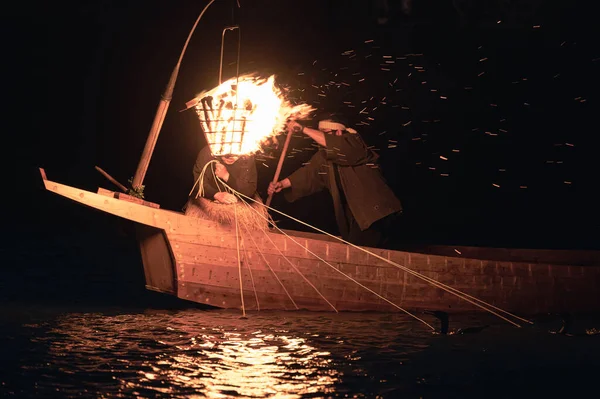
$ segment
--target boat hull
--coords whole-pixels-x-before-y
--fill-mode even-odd
[[[600,311],[600,262],[595,262],[588,252],[586,265],[565,264],[564,255],[561,264],[503,260],[477,259],[454,256],[353,247],[321,234],[247,230],[242,226],[231,226],[116,198],[104,190],[94,193],[47,180],[43,172],[45,186],[50,191],[103,211],[138,223],[141,253],[148,289],[174,295],[185,300],[218,307],[251,310],[268,309],[285,310],[304,309],[318,311],[388,311],[438,309],[450,309],[454,311],[484,311],[470,300],[466,300],[425,280],[429,278],[505,310],[523,315],[565,311],[577,312]]]
[[[178,296],[183,299],[225,308],[242,308],[241,289],[245,309],[268,309],[289,310],[297,308],[322,311],[397,311],[398,307],[415,310],[450,308],[454,311],[476,311],[480,308],[410,273],[413,271],[498,307],[515,313],[530,314],[565,311],[598,311],[600,302],[598,287],[600,268],[592,266],[575,266],[472,259],[367,248],[370,254],[347,245],[316,238],[301,238],[275,233],[246,233],[239,236],[240,255],[238,260],[235,231],[221,226],[211,226],[211,231],[199,231],[197,236],[174,234],[167,235],[174,249],[177,266]],[[395,265],[401,265],[409,270],[403,270]],[[380,258],[392,261],[392,265]]]

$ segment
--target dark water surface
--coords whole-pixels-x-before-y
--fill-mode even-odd
[[[460,335],[441,335],[433,333],[424,325],[401,314],[361,313],[259,312],[242,319],[239,311],[203,310],[195,308],[114,308],[91,306],[15,305],[0,310],[0,347],[2,355],[0,390],[2,397],[89,397],[250,398],[383,397],[387,398],[472,397],[548,397],[582,395],[597,391],[596,379],[600,364],[600,336],[567,336],[549,333],[560,328],[560,320],[547,316],[528,327],[516,328],[495,318],[479,315],[454,315],[449,328],[491,324],[480,333]],[[579,317],[577,327],[600,327],[599,319]]]

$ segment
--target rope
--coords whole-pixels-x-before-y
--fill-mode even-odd
[[[429,327],[433,330],[436,329],[425,321],[408,311],[379,294],[356,280],[350,276],[344,273],[316,254],[310,250],[306,247],[299,243],[286,233],[282,230],[277,227],[274,223],[270,222],[275,228],[292,241],[298,245],[303,248],[312,255],[327,265],[331,268],[356,284],[361,287],[372,293],[376,296],[381,299],[412,317],[417,320],[423,323]]]
[[[239,197],[242,202],[249,206],[247,202],[242,200],[242,197],[249,199],[267,208],[330,237],[377,258],[431,284],[432,285],[460,298],[518,327],[522,326],[490,309],[494,309],[521,321],[533,324],[532,322],[463,292],[413,270],[396,262],[392,261],[356,245],[340,238],[280,211],[238,192],[223,182],[226,190]],[[419,320],[423,321],[366,287],[337,269],[297,242],[276,226],[276,225],[271,217],[266,221],[275,227],[275,228],[329,266],[357,284],[373,293],[382,299]],[[303,277],[306,282],[310,284],[325,301],[337,312],[335,308],[306,278],[277,247],[266,233],[265,234],[269,239],[273,245],[295,270]],[[191,192],[203,177],[207,166],[216,161],[212,160],[204,166],[199,178],[194,185]],[[250,208],[262,218],[265,218],[252,207]],[[236,235],[238,230],[237,217],[236,213]],[[239,247],[238,249],[238,262],[239,260]]]
[[[187,196],[191,196],[191,195],[198,184],[199,189],[195,196],[195,199],[199,197],[204,196],[204,178],[206,170],[209,165],[218,163],[218,161],[213,159],[208,162],[204,165],[202,170],[198,178],[195,182],[191,190]],[[222,191],[219,182],[225,185],[225,188],[233,189],[223,182],[215,175],[214,166],[211,169],[213,176],[215,182],[219,191]]]
[[[204,177],[206,170],[206,169],[210,164],[218,162],[215,160],[211,160],[204,165],[202,170],[198,178],[195,182],[193,186],[188,195],[190,197],[197,185],[199,186],[198,192],[195,197],[196,198],[200,197],[198,196],[203,196],[204,192],[204,185],[199,182],[204,182]]]
[[[275,209],[262,204],[265,207],[302,224],[315,230],[321,233],[334,238],[341,242],[351,246],[388,263],[439,288],[468,302],[518,327],[522,327],[520,325],[509,319],[473,301],[477,301],[517,319],[528,323],[533,324],[533,322],[520,317],[477,298],[471,296],[458,290],[437,281],[427,276],[423,275],[395,262],[374,253],[349,242],[320,229],[300,220]],[[245,197],[255,202],[257,201],[236,191],[236,195]]]
[[[265,232],[265,235],[269,240],[273,246],[280,254],[292,267],[321,297],[327,304],[329,304],[336,313],[340,313],[338,311],[331,302],[326,299],[325,297],[297,268],[282,252]]]
[[[241,267],[239,235],[239,224],[237,214],[237,205],[234,203],[234,210],[236,226],[236,241],[238,264],[240,287],[241,302],[242,306],[243,316],[246,317],[243,293],[243,287]],[[204,165],[200,174],[188,196],[190,196],[198,184],[199,190],[195,197],[197,198],[204,195],[204,186],[203,184],[206,171],[209,165],[218,163],[218,160],[211,160]],[[257,304],[257,310],[260,310],[260,306],[252,272],[248,258],[245,251],[244,254],[247,262],[251,280]],[[212,167],[211,170],[218,190],[221,191],[221,188],[219,184],[220,181],[215,174],[214,167]],[[225,185],[226,189],[231,187],[222,182]],[[249,206],[244,200],[243,203]]]
[[[288,297],[298,311],[299,308],[296,303],[291,296],[288,291],[275,272],[272,268],[257,244],[252,236],[252,234],[246,226],[242,224],[247,231],[250,238],[256,248],[258,252],[269,269],[273,274],[275,278],[279,283]]]
[[[237,206],[238,205],[234,204],[235,219],[236,225],[236,243],[238,263],[239,278],[240,286],[240,293],[243,316],[244,318],[246,315],[245,308],[243,291],[242,274],[241,268],[240,251],[239,233],[238,229],[237,210]]]
[[[247,251],[244,245],[244,257],[248,266],[248,268],[250,275],[252,285],[255,296],[257,307],[257,311],[260,311],[260,306],[258,296],[253,277],[253,273],[252,273],[250,261],[248,256]],[[243,241],[242,240],[242,244],[244,244]]]
[[[304,275],[282,252],[276,245],[265,231],[263,229],[263,232],[267,238],[273,246],[279,253],[290,265],[304,280],[308,284],[312,287],[323,300],[332,307],[333,310],[337,313],[339,313],[333,304],[319,291],[317,287],[314,286]],[[245,201],[244,201],[240,198],[245,205],[249,207],[255,212],[258,212],[253,208]],[[238,193],[237,191],[233,189],[229,186],[226,187],[234,193]],[[295,302],[293,303],[297,306]],[[240,193],[239,193],[239,194],[244,195]]]

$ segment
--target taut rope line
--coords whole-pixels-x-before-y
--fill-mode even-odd
[[[247,202],[242,200],[243,197],[248,199],[295,221],[352,247],[360,250],[372,256],[396,267],[439,288],[484,310],[510,323],[517,327],[522,327],[513,321],[489,309],[491,308],[525,322],[532,324],[532,322],[463,292],[415,271],[396,262],[392,261],[356,245],[340,238],[280,211],[264,204],[256,200],[236,191],[225,183],[221,181],[227,191],[229,191],[240,198],[245,205],[250,206]],[[276,226],[273,221],[267,219],[268,223],[272,224],[275,228],[316,257],[337,271],[358,284],[362,285],[340,271],[294,240],[288,235]],[[266,237],[270,240],[273,245],[295,270],[316,290],[319,295],[337,311],[333,306],[306,278],[277,247],[265,232]],[[208,164],[218,161],[212,160],[204,166],[201,175],[195,184],[199,183],[203,177]],[[366,289],[372,292],[386,301],[399,308],[399,307],[380,295],[363,286]],[[252,208],[260,217],[264,217]],[[236,233],[237,231],[237,216],[236,218]],[[480,304],[488,306],[488,308]]]
[[[531,321],[527,320],[472,296],[437,281],[427,276],[423,275],[395,262],[374,253],[349,242],[291,216],[271,207],[267,207],[269,209],[311,228],[321,233],[334,238],[341,242],[367,253],[408,273],[423,280],[480,308],[518,327],[522,327],[520,325],[509,319],[489,309],[474,301],[473,300],[480,302],[492,308],[518,319],[528,323],[533,324]],[[227,186],[228,189],[236,193],[236,195],[245,197],[255,202],[259,203],[259,202],[238,192]]]
[[[329,304],[336,313],[339,313],[335,307],[303,274],[297,268],[281,251],[275,244],[267,234],[263,231],[273,246],[280,254],[292,267],[317,293],[323,300]],[[235,195],[238,194],[247,197],[243,194],[238,192],[232,188],[224,182],[220,182],[225,186],[225,188]],[[248,206],[254,211],[257,212],[254,208],[250,207],[250,205],[240,197],[241,202]],[[237,218],[237,213],[236,215],[236,238],[237,236],[238,227]],[[238,244],[238,263],[239,261],[239,242]],[[241,273],[240,275],[240,285],[241,283]],[[204,173],[206,165],[203,170]],[[241,272],[241,265],[240,267],[240,274]],[[242,305],[243,303],[243,297],[242,299]],[[260,202],[253,200],[258,203]]]
[[[312,255],[327,265],[331,268],[359,286],[372,293],[381,299],[400,310],[431,328],[432,330],[436,329],[426,322],[410,312],[392,302],[386,298],[369,288],[357,281],[355,279],[339,270],[332,265],[328,262],[316,254],[306,247],[299,243],[286,233],[282,230],[277,227],[275,223],[269,221],[275,228],[292,241],[303,248]],[[252,208],[255,212],[258,212]]]
[[[313,283],[312,284],[285,255],[282,252],[271,239],[266,232],[264,232],[266,237],[267,237],[273,246],[280,254],[304,280],[308,284],[319,294],[323,300],[329,304],[332,309],[337,313],[339,313],[338,311],[332,303],[315,287]]]
[[[272,268],[257,244],[252,236],[252,234],[247,227],[243,224],[241,225],[245,228],[248,235],[267,266],[281,286],[297,310],[299,308],[296,303],[293,299],[284,285],[275,272]]]
[[[243,317],[246,317],[244,298],[243,290],[242,275],[241,267],[240,250],[239,234],[237,214],[237,204],[234,204],[235,219],[236,229],[236,244],[238,264],[239,277],[240,289],[241,304],[243,313]]]
[[[244,257],[248,266],[248,268],[252,285],[255,296],[257,307],[257,311],[260,311],[260,307],[259,300],[254,280],[250,262],[246,247],[242,240],[242,242],[244,251]]]

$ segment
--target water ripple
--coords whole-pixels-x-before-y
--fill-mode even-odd
[[[66,312],[16,321],[0,332],[0,339],[6,345],[5,358],[15,358],[0,376],[0,391],[14,397],[58,397],[224,398],[407,397],[459,395],[464,397],[482,381],[489,385],[499,384],[505,391],[495,389],[485,394],[489,397],[508,391],[513,398],[524,385],[525,370],[543,368],[548,374],[560,366],[558,378],[576,371],[580,376],[599,365],[600,339],[566,341],[564,336],[552,335],[540,328],[518,329],[488,320],[492,325],[485,333],[474,336],[435,336],[422,325],[400,314],[330,314],[303,312],[262,312],[242,321],[238,312],[189,310],[126,312],[127,311]]]

